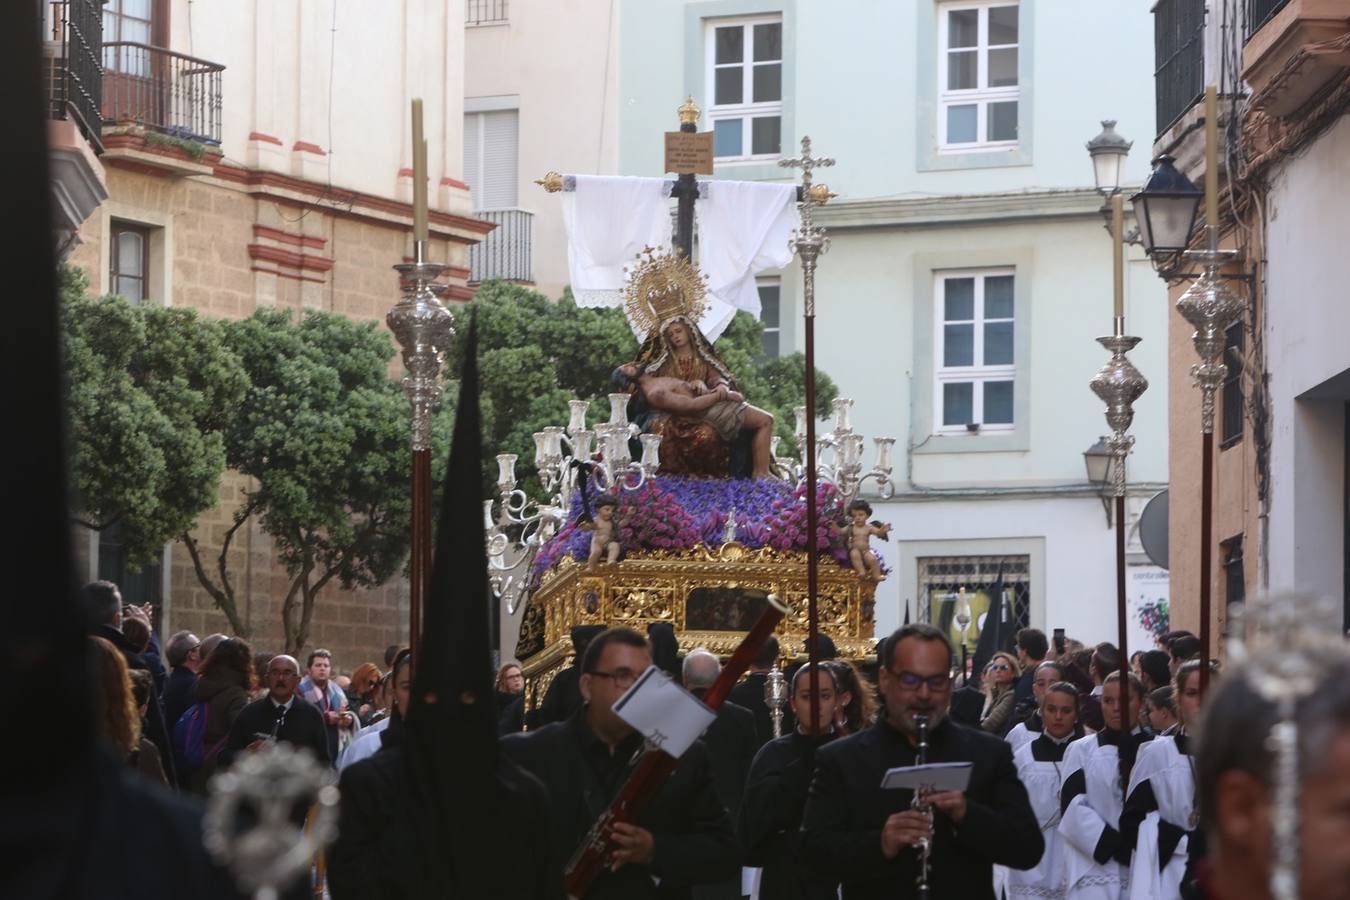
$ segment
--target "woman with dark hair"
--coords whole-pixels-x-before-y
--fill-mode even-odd
[[[1176,729],[1178,722],[1177,710],[1173,695],[1173,685],[1165,685],[1150,692],[1146,696],[1140,723],[1156,736],[1169,736]]]
[[[208,752],[222,744],[236,718],[249,701],[255,682],[252,648],[244,641],[237,638],[227,638],[218,643],[201,667],[195,693],[196,702],[205,704],[207,718],[202,741],[203,749]],[[192,788],[204,794],[206,783],[215,770],[215,760],[212,754],[192,777]]]
[[[833,673],[838,684],[838,692],[845,697],[835,717],[835,727],[841,736],[853,734],[873,724],[878,706],[873,685],[864,678],[853,663],[842,659],[823,661],[822,666]]]

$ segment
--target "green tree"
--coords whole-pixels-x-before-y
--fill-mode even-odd
[[[484,435],[488,461],[497,452],[518,454],[518,476],[528,492],[539,488],[532,464],[534,454],[533,433],[549,425],[566,425],[569,399],[588,399],[590,422],[609,418],[610,374],[615,366],[634,357],[639,346],[620,308],[597,309],[576,307],[569,290],[556,302],[530,289],[504,282],[490,281],[483,284],[471,303],[453,310],[458,335],[466,334],[469,315],[476,312],[483,388]],[[787,441],[780,452],[792,452],[793,407],[804,402],[805,362],[801,354],[761,361],[762,325],[749,314],[740,312],[715,346],[736,377],[749,401],[776,415],[776,432]],[[823,414],[838,391],[826,373],[816,370],[817,404]],[[453,376],[462,364],[458,338],[447,355],[446,371]],[[491,496],[496,478],[495,462],[489,462],[483,475],[485,492]],[[444,405],[453,407],[452,397]]]
[[[248,388],[248,375],[225,342],[222,323],[201,318],[190,309],[131,304],[120,297],[89,298],[86,279],[77,269],[66,267],[61,272],[61,306],[65,348],[77,521],[96,530],[120,523],[130,565],[136,569],[156,560],[165,544],[189,529],[198,516],[216,504],[218,486],[226,464],[224,432],[230,410],[240,402]]]
[[[290,578],[282,604],[283,637],[287,652],[297,653],[307,641],[320,592],[335,579],[346,589],[377,586],[401,570],[408,546],[410,514],[408,424],[407,402],[387,371],[393,352],[391,339],[372,322],[358,323],[337,314],[309,311],[296,323],[287,311],[263,310],[227,326],[227,341],[251,377],[251,387],[230,418],[224,437],[228,465],[252,480],[217,553],[212,575],[196,539],[185,531],[183,536],[200,582],[242,634],[235,593],[226,562],[232,540],[245,522],[255,518],[275,542],[278,555]]]

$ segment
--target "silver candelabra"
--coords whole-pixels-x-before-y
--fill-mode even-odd
[[[635,431],[627,418],[628,393],[609,393],[610,419],[589,430],[586,420],[587,400],[569,400],[570,416],[568,427],[550,426],[534,434],[536,468],[548,501],[532,501],[518,485],[515,469],[517,454],[497,454],[499,498],[483,501],[490,584],[496,598],[504,603],[508,615],[514,615],[529,585],[531,565],[540,549],[570,517],[573,490],[579,476],[603,491],[638,490],[659,468],[660,435],[638,434],[643,449],[640,461],[632,460],[628,441]]]
[[[817,436],[816,457],[817,479],[835,485],[844,508],[857,497],[863,484],[869,480],[874,480],[883,499],[888,499],[894,495],[892,454],[895,438],[875,437],[876,459],[873,467],[864,474],[863,465],[865,438],[853,430],[850,419],[854,400],[846,398],[838,398],[833,401],[835,424],[833,431]],[[804,482],[806,463],[806,406],[794,407],[796,436],[799,449],[797,460],[777,458],[779,469],[789,472],[795,484],[799,486]],[[775,438],[772,449],[776,457],[777,443]]]

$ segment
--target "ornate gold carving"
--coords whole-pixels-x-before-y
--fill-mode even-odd
[[[823,183],[814,184],[806,191],[811,202],[821,205],[826,204],[831,199],[839,195],[831,191],[827,185]]]
[[[628,280],[624,293],[627,316],[641,335],[652,335],[662,324],[681,316],[694,324],[699,321],[705,308],[707,287],[702,274],[683,255],[659,253],[650,247],[645,249],[637,264],[629,270]]]
[[[555,171],[548,171],[541,179],[537,179],[534,183],[544,188],[547,193],[556,193],[561,191],[563,187],[563,176],[559,173]]]
[[[695,102],[692,95],[688,95],[685,101],[678,109],[679,120],[681,124],[697,124],[701,111],[699,107]]]

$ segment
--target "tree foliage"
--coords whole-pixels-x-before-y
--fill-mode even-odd
[[[248,376],[225,341],[224,326],[187,309],[131,304],[119,297],[89,298],[86,281],[77,269],[62,270],[61,297],[77,520],[96,530],[120,523],[130,566],[138,568],[157,560],[163,545],[189,529],[198,516],[216,504],[218,485],[226,465],[224,432],[230,410],[240,402],[248,387]]]
[[[334,579],[346,589],[378,586],[400,570],[408,547],[410,506],[407,402],[387,371],[393,351],[390,339],[374,322],[358,323],[337,314],[309,311],[297,322],[285,311],[263,309],[226,327],[226,342],[249,374],[251,385],[224,430],[228,467],[253,479],[219,550],[215,574],[209,574],[194,537],[183,534],[199,578],[239,630],[234,588],[226,563],[231,539],[247,520],[255,517],[274,540],[279,559],[291,578],[282,603],[283,636],[288,652],[298,652],[307,641],[319,593]]]
[[[606,420],[612,368],[635,357],[639,346],[620,308],[597,309],[576,307],[569,290],[558,302],[516,284],[485,282],[472,302],[453,311],[458,335],[466,334],[469,316],[476,313],[483,388],[484,435],[488,461],[496,453],[513,453],[519,456],[518,472],[528,491],[538,487],[532,464],[534,452],[533,434],[549,425],[566,425],[569,415],[568,400],[585,399],[590,402],[589,421]],[[762,324],[741,311],[715,345],[750,402],[774,414],[777,433],[786,440],[781,452],[792,451],[793,407],[804,402],[805,362],[800,353],[762,361]],[[817,404],[823,414],[838,391],[827,375],[817,369]],[[457,339],[448,355],[446,369],[451,377],[459,370],[461,342]],[[495,462],[483,474],[486,492],[496,480]]]

